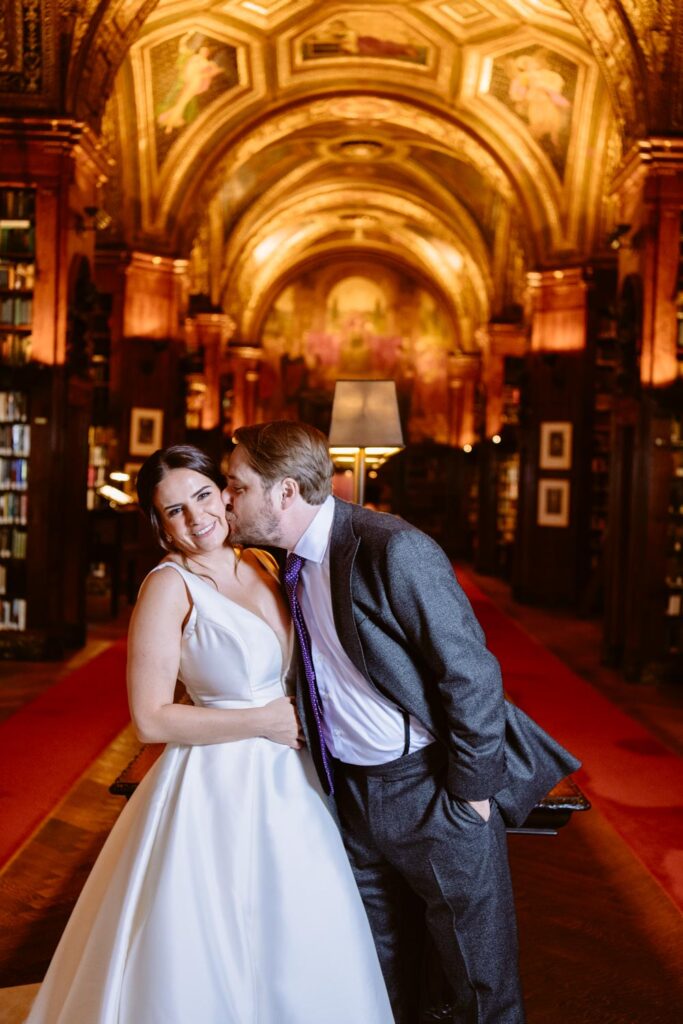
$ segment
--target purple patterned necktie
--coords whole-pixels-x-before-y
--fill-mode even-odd
[[[287,557],[284,575],[284,581],[307,680],[311,704],[320,747],[322,762],[329,785],[330,793],[333,793],[333,778],[329,752],[326,746],[322,726],[323,709],[318,690],[312,655],[310,636],[296,594],[296,590],[304,559],[300,556],[292,552]]]

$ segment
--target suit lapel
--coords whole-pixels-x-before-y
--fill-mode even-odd
[[[369,679],[361,644],[355,624],[354,609],[351,584],[354,562],[361,540],[355,535],[351,516],[352,508],[348,503],[335,499],[335,509],[330,542],[330,583],[333,613],[337,635],[347,655],[359,671]]]

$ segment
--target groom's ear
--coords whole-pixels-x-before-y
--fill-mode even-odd
[[[289,508],[299,495],[299,487],[297,482],[292,478],[285,478],[281,481],[280,488],[280,502],[282,510]]]

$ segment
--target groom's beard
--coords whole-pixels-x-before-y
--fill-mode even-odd
[[[263,545],[280,547],[282,540],[278,515],[272,508],[262,505],[249,522],[242,522],[231,512],[227,511],[227,520],[230,528],[229,537],[229,542],[248,546],[258,546]]]

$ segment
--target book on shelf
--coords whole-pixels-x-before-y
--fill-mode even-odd
[[[0,525],[7,524],[26,525],[28,516],[28,500],[26,491],[10,490],[0,491]]]
[[[33,291],[35,284],[35,265],[32,263],[0,260],[0,291]]]
[[[23,490],[27,489],[28,477],[28,464],[27,459],[23,457],[11,458],[4,456],[0,456],[0,489]]]
[[[24,631],[26,628],[26,618],[27,604],[25,599],[18,598],[0,601],[0,630],[9,630]]]
[[[0,256],[10,256],[25,257],[34,255],[34,229],[28,222],[22,221],[4,220],[0,219]]]
[[[17,188],[3,188],[0,192],[0,220],[31,220],[35,213],[35,189]]]
[[[27,544],[27,535],[26,530],[8,526],[2,526],[0,529],[0,559],[9,559],[22,560],[26,558]]]
[[[22,423],[27,421],[28,415],[27,397],[24,392],[16,391],[0,391],[0,422],[11,423],[15,422]]]
[[[32,297],[20,295],[6,295],[0,301],[0,325],[15,326],[30,326],[32,320],[33,310],[33,302]]]

